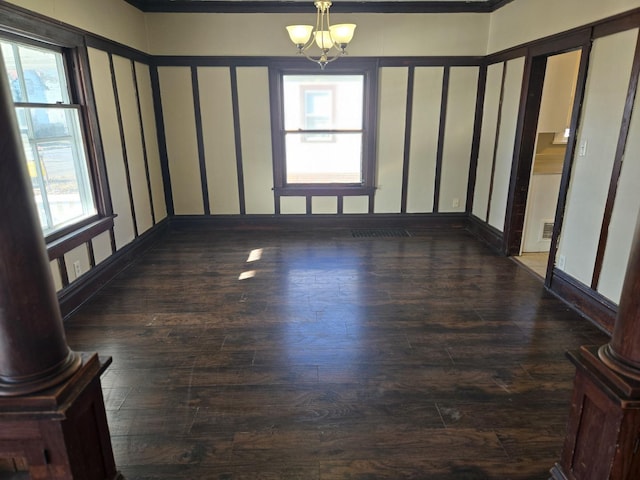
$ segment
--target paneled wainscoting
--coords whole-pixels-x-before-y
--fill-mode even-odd
[[[423,479],[427,480],[544,479],[560,456],[568,415],[574,370],[564,351],[607,342],[607,337],[543,289],[540,280],[507,258],[499,257],[465,231],[408,229],[409,237],[360,236],[345,228],[308,230],[173,228],[153,247],[66,321],[68,341],[73,349],[114,356],[102,380],[116,463],[128,480],[157,479]]]

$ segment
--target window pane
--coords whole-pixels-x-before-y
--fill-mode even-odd
[[[325,134],[289,133],[285,135],[286,157],[286,183],[361,183],[362,145],[362,133],[331,133],[332,141],[325,141]],[[322,140],[314,141],[309,137],[319,136]]]
[[[16,111],[27,162],[39,215],[45,235],[96,213],[85,155],[81,140],[78,111],[73,108],[16,108]],[[49,127],[45,127],[45,118],[50,121]]]
[[[31,46],[6,42],[1,42],[6,71],[9,80],[13,97],[15,102],[42,103],[70,103],[62,55],[58,52]]]
[[[360,75],[283,75],[284,109],[285,114],[284,125],[286,131],[293,131],[302,129],[339,130],[361,130],[363,123],[363,91],[364,77]]]

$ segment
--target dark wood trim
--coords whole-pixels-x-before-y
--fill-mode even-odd
[[[114,277],[137,259],[159,239],[166,230],[170,221],[166,218],[128,244],[83,275],[78,279],[58,292],[58,299],[63,317],[67,318],[85,302],[94,295]]]
[[[110,242],[111,252],[112,254],[116,253],[117,249],[116,241],[115,236],[114,229],[113,227],[109,229]]]
[[[592,38],[595,39],[617,33],[634,28],[640,27],[640,7],[632,10],[595,22],[587,26],[593,28]]]
[[[240,214],[246,214],[246,205],[244,179],[243,163],[242,140],[240,120],[238,83],[237,80],[237,68],[234,66],[229,69],[230,75],[231,96],[234,128],[235,149],[238,189],[239,201],[239,208]]]
[[[580,125],[582,104],[585,96],[589,62],[592,46],[592,42],[587,42],[582,49],[577,81],[575,97],[571,115],[570,134],[567,143],[556,210],[552,239],[550,247],[545,284],[548,289],[550,287],[555,270],[554,266],[557,253],[560,234],[562,228],[573,166],[573,160],[576,148],[577,134]]]
[[[341,215],[345,212],[343,212],[344,208],[344,197],[343,195],[339,195],[337,198],[337,214],[339,215]]]
[[[72,48],[84,44],[83,31],[75,27],[61,23],[45,16],[6,2],[0,2],[0,31],[5,32],[13,33],[23,37],[33,39],[47,43],[54,43],[68,48]]]
[[[153,56],[136,49],[101,36],[87,32],[83,32],[87,46],[97,49],[119,56],[146,64],[151,64],[153,60]]]
[[[547,60],[546,56],[528,57],[525,62],[519,102],[519,107],[510,176],[504,227],[503,232],[504,243],[503,248],[507,255],[519,255],[523,236],[526,207],[536,142],[538,121],[541,105]]]
[[[94,268],[96,265],[95,254],[92,241],[88,241],[85,245],[86,245],[87,253],[88,259],[89,257],[89,262],[90,268]]]
[[[155,207],[154,206],[152,186],[149,167],[147,145],[145,133],[144,122],[141,105],[138,79],[135,60],[131,60],[131,65],[133,78],[138,116],[142,147],[146,182],[149,197],[150,211],[152,219],[152,224],[155,225],[156,223]]]
[[[161,169],[162,175],[166,207],[168,216],[174,215],[174,207],[168,157],[166,141],[166,137],[160,85],[158,67],[156,66],[150,66],[150,74],[153,98],[155,119]]]
[[[467,192],[465,207],[466,214],[471,214],[473,207],[475,188],[476,183],[479,153],[480,146],[486,89],[487,65],[481,65],[479,69],[477,92],[473,133],[472,140],[468,181]]]
[[[91,239],[112,228],[114,224],[114,217],[111,216],[99,219],[67,235],[47,244],[47,251],[49,260],[53,260],[62,256],[69,251],[83,244],[91,241]]]
[[[502,254],[503,234],[498,230],[473,214],[469,214],[466,229],[479,240],[491,247],[496,253]]]
[[[602,269],[604,256],[608,238],[609,229],[617,193],[619,180],[621,173],[629,131],[637,90],[640,73],[640,35],[638,35],[628,89],[614,160],[610,182],[601,229],[593,274],[591,284],[592,289],[597,290],[598,285]]]
[[[206,160],[205,155],[204,138],[201,111],[201,107],[197,67],[191,67],[191,75],[195,123],[198,154],[203,206],[204,215],[210,215],[210,203],[207,176]]]
[[[490,211],[493,192],[495,171],[496,169],[497,153],[499,144],[503,102],[504,98],[504,93],[507,70],[507,64],[506,60],[503,64],[498,110],[496,122],[496,131],[495,135],[490,178],[485,221],[489,222]]]
[[[112,54],[108,53],[109,64],[116,110],[116,114],[120,138],[122,155],[123,159],[128,196],[135,238],[139,236],[133,194],[127,149],[121,109],[114,64]]]
[[[63,288],[69,286],[69,280],[68,273],[66,265],[66,261],[64,255],[62,255],[58,257],[57,256],[56,260],[58,267],[59,272],[61,281]]]
[[[203,13],[314,13],[313,7],[304,2],[290,1],[245,1],[241,2],[226,0],[217,1],[195,0],[125,0],[140,10],[146,12],[178,12]],[[461,13],[465,12],[488,13],[492,12],[511,2],[513,0],[488,0],[484,2],[473,2],[458,0],[452,1],[390,1],[370,2],[344,1],[335,3],[331,9],[331,13]]]
[[[440,116],[439,129],[437,147],[434,186],[433,212],[439,212],[439,205],[441,185],[441,179],[444,151],[444,146],[448,100],[450,73],[450,67],[444,67],[441,95]]]
[[[338,185],[328,184],[324,185],[304,184],[282,187],[277,187],[273,189],[277,196],[304,196],[308,195],[317,196],[360,196],[373,194],[375,191],[375,187],[366,187],[359,185]]]
[[[179,215],[169,218],[170,229],[178,229],[183,227],[204,226],[210,226],[216,228],[238,228],[242,229],[265,228],[280,228],[284,229],[299,228],[305,229],[317,227],[322,228],[444,228],[466,229],[468,223],[468,216],[464,213],[386,214],[310,214],[291,214],[273,215],[269,214],[229,215],[212,215],[208,216],[196,215]]]
[[[613,330],[618,307],[612,302],[594,290],[559,269],[555,269],[553,273],[552,280],[548,290],[578,313],[587,318],[593,323],[610,334]]]
[[[397,57],[379,57],[379,67],[437,67],[442,66],[447,67],[470,66],[477,66],[483,64],[485,57],[479,56],[401,56]],[[353,59],[358,57],[349,57]]]
[[[313,213],[312,206],[312,198],[314,198],[310,195],[307,195],[305,198],[305,205],[306,213],[307,215],[311,215]]]
[[[411,65],[408,69],[406,102],[405,115],[405,127],[403,154],[402,185],[401,183],[401,213],[406,213],[408,196],[409,167],[410,157],[412,129],[413,109],[414,77],[415,77],[415,67]]]

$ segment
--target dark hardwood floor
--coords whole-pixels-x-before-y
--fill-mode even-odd
[[[546,479],[549,468],[559,459],[568,415],[574,369],[564,353],[581,345],[607,343],[607,337],[544,291],[540,280],[511,260],[499,257],[462,230],[412,231],[409,238],[353,238],[350,229],[311,230],[304,232],[259,230],[227,231],[175,229],[66,322],[68,343],[76,351],[97,351],[114,359],[103,377],[103,388],[116,461],[126,479],[305,479],[423,479],[427,480]]]

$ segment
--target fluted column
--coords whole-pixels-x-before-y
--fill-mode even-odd
[[[42,390],[61,382],[73,374],[80,367],[80,357],[71,352],[66,342],[60,310],[53,283],[47,254],[23,154],[6,77],[0,73],[0,396],[22,395]]]

